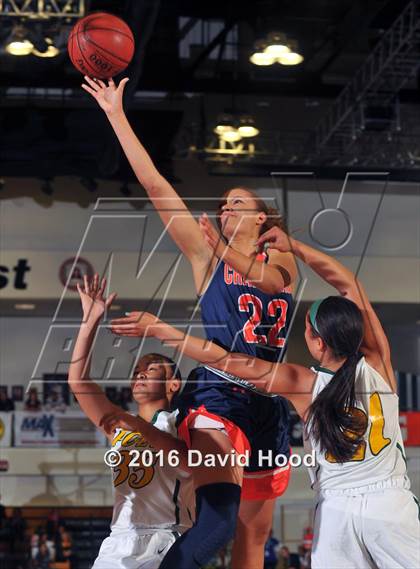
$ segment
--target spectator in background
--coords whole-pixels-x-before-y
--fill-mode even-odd
[[[285,546],[280,548],[279,555],[279,559],[277,564],[276,569],[300,569],[300,563],[299,556],[294,553],[290,553],[289,548]]]
[[[52,509],[49,513],[47,518],[46,529],[48,536],[49,539],[55,539],[58,532],[58,530],[60,523],[60,518],[57,510]]]
[[[43,545],[47,548],[49,555],[49,562],[55,560],[55,547],[54,542],[48,539],[48,535],[44,528],[41,528],[41,532],[37,535],[39,536],[37,541],[33,539],[31,542],[32,554],[32,559],[35,561],[39,552],[44,549]]]
[[[5,411],[5,412],[9,411],[13,411],[15,408],[14,402],[9,398],[6,391],[2,389],[1,391],[0,389],[0,411]]]
[[[47,543],[41,543],[38,551],[34,559],[33,567],[37,569],[50,569],[51,565],[51,557],[50,552],[46,544]]]
[[[1,494],[0,497],[0,527],[2,526],[3,522],[6,518],[6,514],[4,505],[1,502]]]
[[[52,388],[48,396],[45,401],[45,409],[49,411],[53,410],[55,411],[64,412],[66,409],[66,404],[62,395],[62,391],[60,386],[57,386],[57,388]]]
[[[313,531],[311,527],[304,528],[303,542],[299,550],[299,555],[300,559],[301,569],[311,569],[311,554],[313,538]]]
[[[0,541],[5,544],[8,544],[10,539],[10,528],[8,523],[8,519],[6,513],[5,507],[0,503]]]
[[[38,392],[36,387],[32,388],[30,388],[27,399],[26,398],[24,409],[27,411],[40,411],[41,409],[41,402],[39,398],[38,397]]]
[[[72,540],[70,532],[66,528],[64,524],[59,524],[57,532],[55,541],[56,561],[61,562],[65,561],[69,561],[71,567],[72,551]]]
[[[12,515],[9,521],[9,524],[11,532],[11,551],[14,552],[16,543],[20,544],[24,543],[26,527],[27,527],[26,522],[22,516],[21,509],[19,508],[14,508]]]
[[[274,537],[271,529],[269,538],[265,544],[264,555],[264,569],[275,569],[277,564],[278,558],[278,553],[280,546],[279,540]]]

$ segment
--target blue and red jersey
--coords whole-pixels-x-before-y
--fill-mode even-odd
[[[267,294],[245,279],[226,263],[222,261],[218,265],[212,278],[200,301],[202,320],[204,324],[207,338],[229,351],[243,353],[269,361],[281,361],[285,353],[287,333],[293,309],[293,299],[290,287],[274,295]],[[267,260],[267,254],[258,255],[257,260]]]

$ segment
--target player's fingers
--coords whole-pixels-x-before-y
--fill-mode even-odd
[[[129,78],[125,77],[127,78],[123,78],[120,82],[117,89],[118,92],[123,92],[126,85],[129,80]]]
[[[106,308],[109,308],[117,296],[117,293],[113,293],[106,299],[105,304]]]
[[[261,246],[267,241],[273,242],[276,238],[276,230],[275,228],[271,228],[260,236],[257,241],[257,246]]]
[[[123,317],[121,318],[113,319],[110,324],[113,326],[116,325],[123,325],[132,324],[136,322],[137,320],[137,318],[131,317]]]
[[[96,83],[103,89],[107,88],[106,87],[106,85],[101,79],[95,78]]]
[[[103,278],[101,281],[100,287],[99,287],[97,295],[101,297],[104,293],[106,285],[106,279]]]
[[[95,273],[93,278],[92,285],[92,291],[96,293],[98,289],[99,279],[99,275],[96,273]]]
[[[111,332],[116,335],[126,337],[141,337],[142,335],[143,334],[138,331],[134,331],[130,329],[111,328]]]
[[[132,331],[136,330],[136,326],[133,324],[120,325],[114,326],[112,323],[111,326],[111,330],[131,331]]]
[[[84,84],[81,84],[81,87],[91,95],[96,98],[97,94],[97,92],[92,89],[88,86]]]
[[[89,77],[90,76],[85,75],[84,78],[84,79],[89,86],[96,92],[101,89],[100,88],[100,87],[96,81]]]
[[[87,275],[84,275],[83,279],[84,281],[84,292],[87,294],[89,294],[90,290],[89,289],[89,281]]]

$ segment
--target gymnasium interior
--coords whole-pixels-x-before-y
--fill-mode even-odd
[[[249,187],[284,216],[289,233],[301,241],[324,249],[354,271],[364,284],[389,339],[400,398],[400,418],[413,494],[420,495],[420,0],[256,0],[249,2],[230,0],[2,0],[0,6],[0,564],[2,569],[34,568],[34,552],[42,534],[54,550],[71,549],[70,557],[51,556],[50,569],[89,569],[109,529],[113,500],[110,470],[103,460],[108,441],[85,417],[67,386],[68,363],[81,316],[76,284],[85,275],[106,275],[111,290],[119,293],[109,317],[116,318],[134,310],[148,310],[173,323],[192,327],[199,336],[202,328],[190,266],[171,239],[129,165],[103,112],[81,87],[83,77],[68,58],[67,39],[74,24],[91,11],[109,12],[127,21],[135,37],[135,51],[131,64],[115,81],[129,76],[124,101],[127,117],[159,169],[198,218],[204,211],[214,218],[221,195],[231,187]],[[278,544],[300,559],[295,569],[308,568],[315,503],[306,468],[293,468],[289,489],[276,503],[272,533]],[[133,411],[128,373],[137,349],[177,357],[173,349],[154,340],[116,339],[104,329],[96,340],[91,376],[100,382],[111,401]],[[299,263],[296,307],[288,341],[287,361],[313,365],[304,340],[304,316],[311,302],[333,292],[311,270]],[[303,456],[302,423],[292,408],[290,437],[293,452]],[[288,44],[290,59],[268,55],[264,48]],[[207,565],[207,569],[229,569],[228,552]],[[184,356],[177,362],[184,379],[196,363]],[[18,40],[23,48],[18,52],[9,47]]]

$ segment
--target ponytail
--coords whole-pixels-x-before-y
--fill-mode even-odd
[[[309,312],[309,320],[311,324],[313,335],[320,336],[331,349],[336,359],[347,358],[329,382],[316,397],[309,408],[305,429],[306,435],[310,435],[324,452],[337,462],[342,463],[350,460],[362,442],[367,426],[367,417],[361,410],[356,409],[356,368],[362,355],[359,350],[363,334],[363,320],[359,308],[351,301],[342,297],[329,297],[315,303]]]
[[[361,355],[356,354],[348,357],[325,388],[321,391],[310,406],[306,425],[311,435],[319,445],[320,449],[341,463],[349,461],[361,443],[367,427],[367,420],[364,413],[355,411],[356,396],[355,391],[355,374],[357,365]]]

